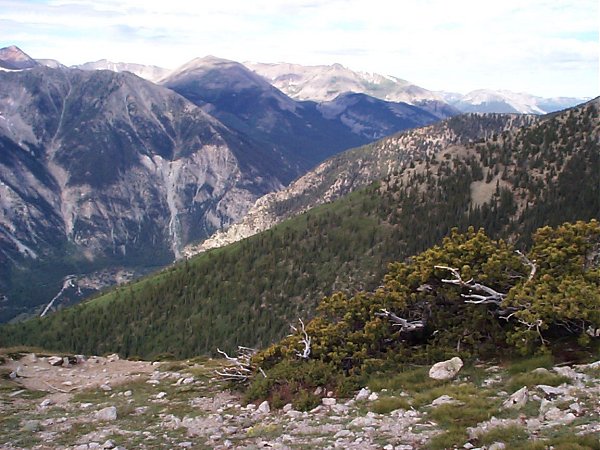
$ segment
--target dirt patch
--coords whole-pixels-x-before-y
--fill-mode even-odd
[[[19,375],[14,381],[25,389],[48,392],[48,397],[56,404],[66,403],[76,392],[87,389],[106,387],[112,388],[146,374],[150,374],[155,368],[152,363],[148,362],[121,360],[115,355],[108,357],[99,357],[93,356],[87,359],[79,359],[77,363],[68,365],[67,367],[51,365],[46,357],[37,357],[31,353],[18,360],[8,360],[3,367]]]

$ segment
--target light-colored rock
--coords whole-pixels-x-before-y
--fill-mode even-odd
[[[532,371],[533,374],[546,375],[550,374],[550,372],[548,369],[541,367],[537,368]]]
[[[553,367],[553,370],[559,375],[563,376],[572,380],[581,380],[587,378],[585,374],[580,373],[576,372],[573,368],[567,366],[563,367],[560,367],[556,366],[558,367]]]
[[[375,392],[372,392],[368,397],[368,401],[375,401],[379,399],[379,395]]]
[[[106,384],[102,384],[100,387],[100,389],[106,392],[112,391],[112,387],[110,385]]]
[[[49,356],[47,360],[48,363],[53,366],[61,366],[63,363],[63,358],[58,356]]]
[[[569,405],[569,409],[574,413],[579,416],[583,413],[583,409],[582,405],[576,402],[573,403]]]
[[[431,406],[435,406],[434,407],[446,404],[458,403],[458,401],[447,395],[442,395],[432,401]]]
[[[503,408],[512,409],[521,409],[527,402],[529,398],[529,392],[526,385],[511,395],[502,405]]]
[[[133,394],[131,390],[128,390],[126,391],[122,394],[126,397],[131,397]]]
[[[333,436],[335,440],[336,439],[348,437],[353,437],[354,435],[355,434],[351,431],[346,429],[344,429],[339,431]]]
[[[362,428],[374,425],[377,422],[375,418],[366,416],[364,417],[358,417],[354,419],[350,422],[349,426]]]
[[[47,407],[54,405],[54,401],[50,399],[45,399],[40,403],[40,407],[44,408]]]
[[[502,450],[506,448],[506,445],[502,442],[493,442],[488,448],[488,450]]]
[[[162,391],[158,393],[155,398],[159,400],[165,398],[167,395],[167,393],[163,391]]]
[[[119,355],[116,353],[115,353],[108,355],[106,358],[108,362],[112,362],[119,361],[120,359]]]
[[[448,380],[454,378],[458,373],[463,366],[463,361],[458,357],[454,357],[449,360],[436,363],[431,368],[429,372],[429,377],[438,380]]]
[[[293,410],[293,405],[291,403],[287,403],[282,409],[284,413],[286,413]]]
[[[357,401],[362,401],[367,400],[371,393],[370,389],[366,387],[364,388],[363,388],[356,394],[355,399]]]
[[[557,396],[564,395],[568,394],[568,390],[567,388],[563,386],[555,387],[547,385],[537,385],[536,388],[540,390],[547,396]]]
[[[268,402],[268,401],[265,400],[259,405],[257,411],[261,413],[266,414],[270,413],[270,406]]]
[[[188,385],[194,383],[194,377],[186,377],[188,378],[184,378],[182,382],[183,385]]]
[[[117,411],[116,407],[112,406],[110,406],[102,409],[96,412],[95,416],[98,421],[113,421],[117,419]]]
[[[105,441],[103,445],[102,446],[103,449],[113,449],[117,446],[116,445],[113,441],[109,439],[110,440]]]
[[[332,406],[336,405],[337,402],[335,398],[331,398],[325,397],[327,398],[322,398],[322,404],[325,406]]]

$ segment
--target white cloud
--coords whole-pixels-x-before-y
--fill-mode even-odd
[[[598,4],[596,0],[507,0],[488,2],[469,0],[369,0],[255,0],[222,0],[218,2],[190,2],[186,0],[56,0],[35,3],[12,0],[1,0],[0,20],[6,45],[16,43],[35,57],[52,57],[71,64],[102,58],[175,67],[195,57],[210,54],[241,61],[286,61],[307,64],[323,64],[339,62],[355,69],[381,72],[405,78],[429,88],[464,91],[484,87],[529,91],[543,95],[596,95],[598,71]]]

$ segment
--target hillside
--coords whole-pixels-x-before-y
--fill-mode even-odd
[[[395,172],[405,169],[411,165],[440,152],[449,150],[458,145],[465,145],[487,139],[504,132],[535,123],[539,119],[535,116],[486,114],[468,114],[451,118],[427,127],[405,131],[365,146],[341,153],[327,160],[282,190],[268,194],[258,200],[243,218],[225,230],[217,232],[207,240],[200,243],[187,246],[184,250],[187,257],[211,248],[220,247],[268,229],[276,224],[319,205],[333,201],[373,182],[384,178]]]
[[[515,242],[517,248],[526,248],[532,231],[543,225],[600,217],[598,133],[600,125],[599,103],[597,99],[582,106],[548,117],[532,126],[495,135],[483,142],[455,145],[422,158],[420,162],[389,174],[384,180],[327,205],[323,205],[256,236],[183,262],[155,276],[115,290],[104,296],[45,318],[2,328],[0,345],[31,344],[90,353],[117,351],[125,355],[147,356],[167,352],[180,356],[214,352],[215,348],[230,349],[240,345],[261,347],[288,333],[290,323],[301,317],[311,317],[320,298],[336,290],[354,291],[374,288],[386,270],[388,262],[402,260],[438,242],[454,227],[464,230],[467,226],[484,227],[491,237],[504,236]]]

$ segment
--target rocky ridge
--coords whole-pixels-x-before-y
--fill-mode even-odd
[[[429,379],[419,393],[412,391],[411,385],[363,388],[350,398],[338,398],[319,389],[322,404],[308,411],[297,411],[290,403],[276,410],[267,402],[245,405],[239,394],[228,390],[214,376],[214,369],[223,366],[220,360],[200,359],[166,363],[121,360],[116,354],[105,357],[38,356],[13,352],[2,357],[0,388],[0,444],[7,449],[60,449],[159,448],[273,448],[288,449],[309,447],[402,450],[439,447],[450,441],[444,431],[446,414],[463,410],[470,415],[471,402],[482,400],[487,404],[486,412],[465,425],[465,436],[458,448],[500,449],[528,441],[551,443],[560,438],[593,440],[600,438],[600,362],[536,367],[514,370],[516,366],[475,365],[439,381]]]
[[[182,252],[187,257],[213,248],[217,248],[240,240],[266,230],[286,219],[302,213],[316,206],[330,202],[366,185],[383,178],[413,163],[445,151],[454,151],[463,144],[488,139],[499,133],[535,123],[538,119],[534,116],[516,115],[473,114],[448,119],[440,123],[399,133],[371,144],[339,154],[322,163],[294,182],[285,189],[267,194],[256,201],[242,220],[235,223],[225,230],[219,231],[203,242],[186,246]]]

